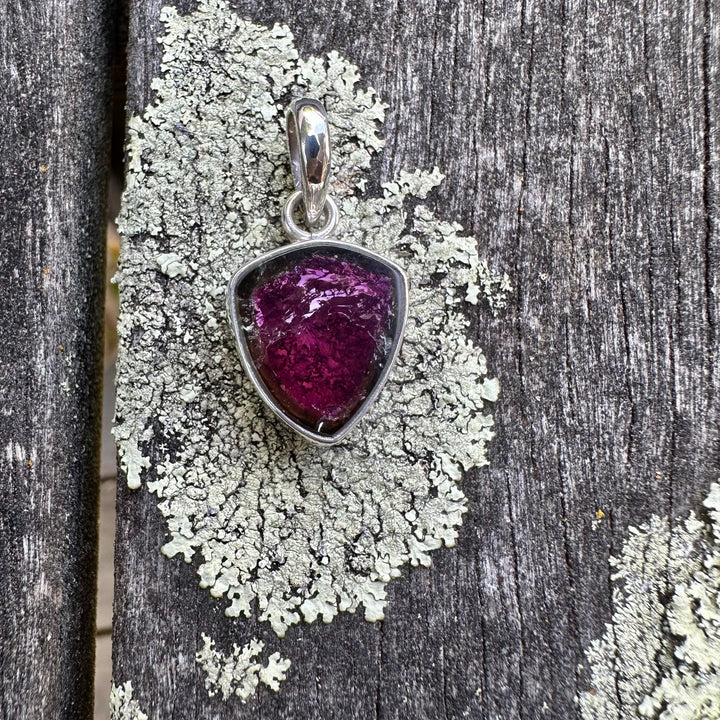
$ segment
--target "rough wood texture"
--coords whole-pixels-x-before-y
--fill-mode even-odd
[[[0,717],[5,718],[90,718],[92,710],[100,413],[105,213],[111,37],[110,2],[47,2],[31,4],[5,3],[0,6],[0,233],[0,335],[0,600]]]
[[[436,553],[433,569],[413,569],[389,586],[389,617],[375,626],[342,614],[329,625],[300,626],[291,632],[295,674],[277,695],[263,693],[246,706],[213,704],[214,717],[329,718],[479,718],[577,717],[576,694],[589,686],[578,666],[590,641],[601,635],[612,609],[607,557],[619,546],[628,526],[657,513],[674,518],[695,506],[720,472],[718,321],[720,315],[718,217],[720,126],[718,11],[712,2],[605,3],[552,1],[416,2],[344,1],[312,7],[274,0],[236,3],[239,13],[257,22],[289,24],[303,53],[337,51],[354,61],[388,104],[387,146],[377,167],[384,181],[405,168],[440,166],[449,176],[434,200],[443,217],[462,221],[497,265],[509,271],[514,288],[512,305],[498,320],[477,322],[477,338],[502,386],[490,467],[465,479],[463,487],[471,502],[456,550]],[[185,657],[168,676],[163,656],[196,648],[195,617],[229,648],[236,625],[223,616],[223,606],[198,587],[192,568],[159,556],[166,529],[149,494],[139,501],[121,484],[118,528],[115,681],[142,681],[141,704],[155,718],[205,717],[208,700],[192,658]],[[134,3],[131,19],[129,58],[129,111],[139,113],[152,97],[150,82],[158,70],[159,0]],[[592,527],[598,508],[605,513],[602,524]]]

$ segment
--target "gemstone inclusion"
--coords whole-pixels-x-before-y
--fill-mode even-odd
[[[251,281],[252,288],[246,294],[243,328],[252,360],[267,388],[284,412],[315,432],[332,433],[348,421],[373,387],[386,360],[393,336],[397,311],[396,294],[392,277],[380,264],[357,255],[316,251],[271,261]]]

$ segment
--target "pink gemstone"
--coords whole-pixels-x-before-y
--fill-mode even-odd
[[[396,311],[392,278],[379,269],[318,251],[284,264],[273,272],[269,266],[249,295],[249,327],[245,324],[246,338],[252,359],[267,388],[286,413],[314,431],[330,433],[348,421],[373,387],[392,343],[393,321]]]

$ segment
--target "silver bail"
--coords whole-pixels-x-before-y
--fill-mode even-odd
[[[309,228],[315,226],[323,215],[327,196],[331,155],[329,129],[327,114],[322,103],[310,98],[299,98],[291,102],[286,113],[286,134],[293,178],[296,190],[302,192],[306,221]]]

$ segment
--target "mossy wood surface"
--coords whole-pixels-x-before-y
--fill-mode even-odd
[[[340,613],[329,623],[295,624],[280,641],[264,621],[225,617],[226,603],[199,586],[194,567],[160,554],[169,537],[154,496],[119,483],[114,660],[115,685],[131,681],[137,706],[151,718],[579,718],[578,696],[592,689],[583,651],[603,633],[615,610],[608,556],[619,551],[628,529],[656,515],[676,519],[697,508],[720,473],[720,347],[720,251],[718,218],[720,185],[720,16],[714,2],[433,2],[344,2],[308,5],[271,0],[233,4],[240,16],[265,25],[288,24],[302,57],[337,52],[354,63],[387,104],[384,148],[373,162],[369,194],[404,170],[439,167],[447,178],[425,202],[440,216],[463,223],[493,266],[509,274],[512,287],[507,307],[494,318],[485,305],[469,306],[473,333],[501,387],[488,466],[466,474],[460,485],[469,502],[455,549],[434,552],[432,568],[403,568],[402,577],[389,584],[385,619],[371,624],[357,614]],[[195,655],[206,632],[224,653],[257,637],[293,662],[277,694],[263,687],[246,702],[209,697]],[[140,115],[154,97],[151,83],[160,70],[160,1],[132,3],[129,49],[129,114]],[[157,480],[155,466],[167,450],[148,444],[144,481]],[[141,717],[127,705],[127,717]]]
[[[0,719],[87,718],[92,714],[96,573],[106,205],[106,178],[109,154],[110,67],[113,31],[110,18],[112,2],[3,3],[0,7],[0,336],[0,680]]]

